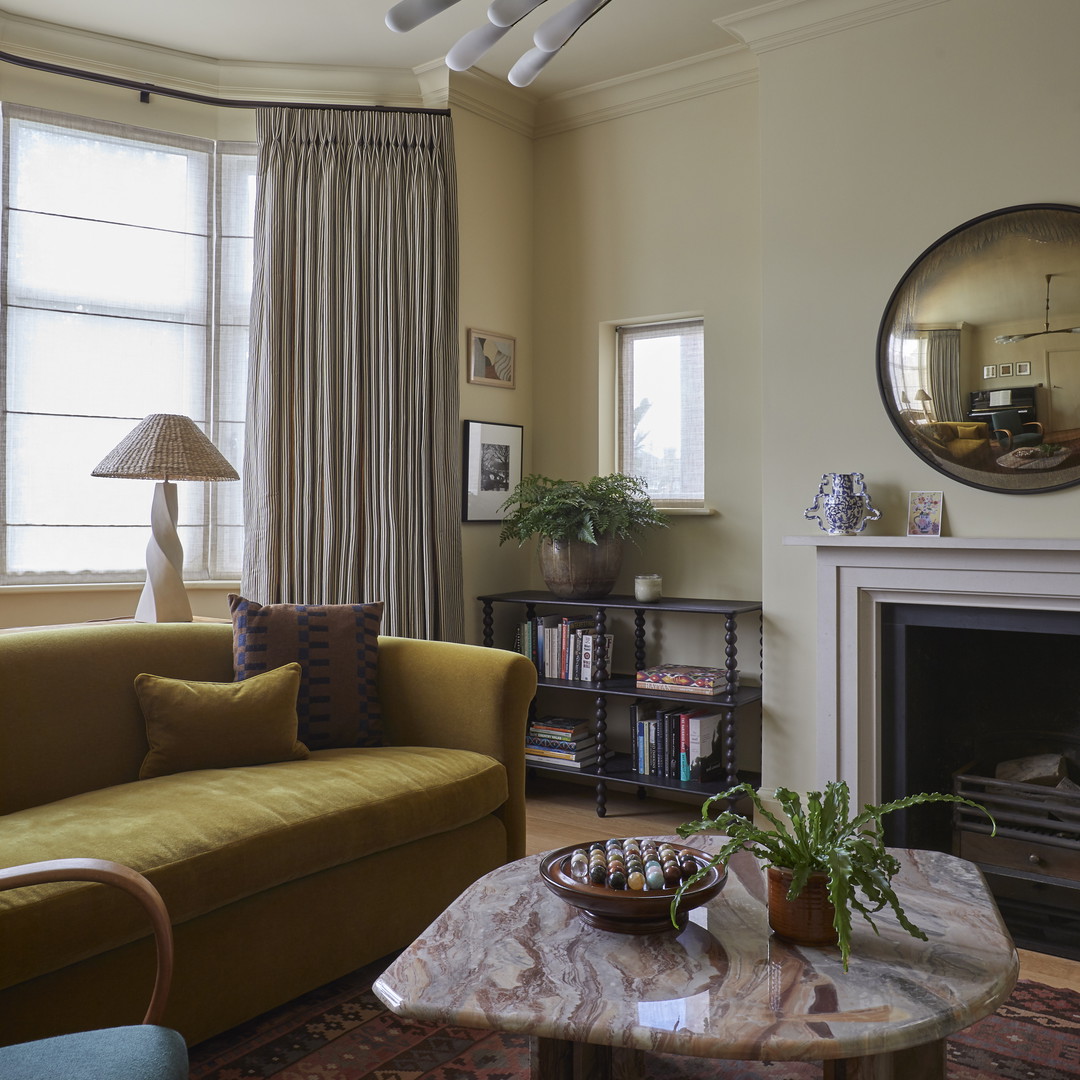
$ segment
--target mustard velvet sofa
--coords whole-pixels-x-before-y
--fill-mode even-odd
[[[0,633],[0,866],[65,857],[109,858],[143,872],[161,892],[175,927],[175,973],[165,1022],[195,1043],[408,944],[462,890],[484,873],[524,853],[524,729],[536,673],[526,658],[503,650],[391,637],[379,638],[378,687],[386,746],[313,751],[308,759],[136,779],[149,743],[132,681],[141,673],[212,682],[232,682],[232,627],[224,624],[115,625]],[[0,1045],[80,1029],[139,1022],[155,969],[149,927],[125,893],[86,883],[41,886],[0,894]]]

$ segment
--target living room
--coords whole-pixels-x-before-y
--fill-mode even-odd
[[[78,66],[138,75],[142,80],[212,85],[224,97],[271,91],[275,97],[451,107],[456,141],[461,244],[460,347],[470,326],[494,328],[517,339],[517,381],[513,391],[460,382],[460,417],[523,426],[525,469],[552,476],[585,477],[612,470],[610,341],[620,321],[700,314],[706,325],[706,502],[714,514],[682,517],[628,556],[618,590],[628,592],[635,573],[661,570],[667,595],[761,599],[765,615],[761,785],[807,790],[838,774],[868,789],[875,762],[862,728],[866,686],[835,688],[839,649],[822,644],[818,567],[810,544],[783,541],[818,533],[803,516],[823,473],[861,471],[882,517],[862,538],[893,538],[904,548],[908,492],[944,491],[943,541],[996,541],[999,547],[1069,548],[1075,537],[1075,488],[1020,495],[978,489],[940,475],[903,443],[883,407],[877,381],[875,338],[892,290],[918,255],[959,224],[999,208],[1037,203],[1080,204],[1080,147],[1072,140],[1080,83],[1072,55],[1080,14],[1074,0],[805,0],[781,4],[717,0],[698,58],[564,95],[545,95],[543,75],[525,96],[489,74],[450,73],[435,63],[419,71],[320,69],[318,65],[233,63],[230,45],[205,56],[39,22],[24,11],[3,20],[4,48]],[[150,97],[6,64],[0,67],[0,99],[212,138],[252,140],[251,114]],[[11,628],[130,616],[138,586],[5,586],[0,597],[0,623]],[[480,595],[540,584],[531,550],[498,545],[496,525],[462,524],[466,641],[481,641]],[[197,615],[225,617],[235,581],[194,585],[190,590]],[[625,0],[616,0],[587,27],[603,42],[603,20]],[[974,557],[961,552],[946,574],[962,571]],[[584,29],[566,51],[589,46]]]

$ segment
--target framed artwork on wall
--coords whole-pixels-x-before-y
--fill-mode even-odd
[[[997,377],[998,371],[997,365],[985,365],[982,370],[983,372],[983,379],[988,379]]]
[[[943,492],[913,491],[909,493],[909,502],[907,524],[907,536],[940,536],[943,496]]]
[[[1015,372],[1017,376],[1031,376],[1031,366],[1030,362],[1018,362],[1015,366]]]
[[[1011,377],[1013,374],[1013,365],[1010,363],[1004,363],[999,365],[998,370],[1000,377]]]
[[[463,469],[462,522],[498,522],[505,516],[501,506],[521,479],[523,426],[465,420],[463,436]]]
[[[469,328],[467,338],[467,361],[468,365],[467,380],[471,383],[513,389],[515,385],[515,339],[507,335]]]

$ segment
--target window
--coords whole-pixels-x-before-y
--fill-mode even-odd
[[[617,329],[618,470],[626,474],[645,477],[653,502],[668,507],[697,507],[704,506],[704,332],[702,319],[624,326]]]
[[[191,416],[239,470],[242,460],[248,310],[251,285],[254,202],[254,148],[244,143],[230,145],[4,105],[2,321],[3,436],[0,440],[0,583],[139,580],[143,573],[153,482],[92,478],[91,469],[144,416],[157,411]],[[237,577],[242,553],[242,496],[238,483],[178,483],[179,527],[188,579]]]

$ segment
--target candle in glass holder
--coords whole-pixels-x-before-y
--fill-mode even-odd
[[[641,602],[655,602],[661,598],[662,584],[662,577],[658,574],[636,575],[634,585],[634,594],[636,599]]]

